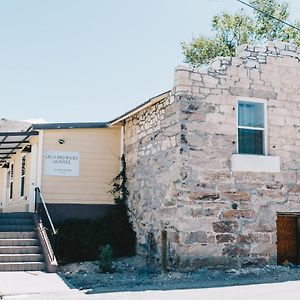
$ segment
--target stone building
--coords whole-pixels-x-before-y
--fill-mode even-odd
[[[192,267],[220,265],[225,266],[244,266],[249,264],[299,262],[299,246],[300,185],[300,49],[288,44],[269,43],[262,46],[245,45],[238,47],[235,57],[222,57],[214,59],[207,68],[201,70],[180,66],[175,69],[173,90],[151,99],[143,105],[111,122],[111,126],[122,126],[123,146],[127,162],[128,186],[130,194],[129,206],[138,241],[138,253],[159,255],[161,231],[167,229],[169,246],[169,259],[175,266]]]

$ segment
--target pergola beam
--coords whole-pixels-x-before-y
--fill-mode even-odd
[[[24,144],[28,144],[29,143],[28,138],[31,136],[37,136],[40,132],[32,130],[34,131],[30,131],[22,132],[24,131],[16,132],[0,132],[0,137],[3,137],[1,141],[0,142],[0,164],[5,163],[6,163],[8,159],[10,159],[12,155],[16,154],[16,150],[23,149],[22,145]],[[15,140],[12,141],[6,140],[10,137],[15,137]],[[6,150],[6,152],[1,152],[1,150]],[[20,141],[16,139],[21,138]],[[2,147],[3,145],[7,145],[7,146]]]
[[[0,136],[6,136],[4,137],[15,136],[24,136],[28,137],[30,136],[34,136],[38,135],[38,131],[32,131],[28,132],[0,132]]]
[[[16,144],[20,143],[20,139],[19,141],[4,141],[0,142],[0,146],[2,144]],[[24,144],[25,143],[29,143],[29,141],[23,141],[22,143]]]

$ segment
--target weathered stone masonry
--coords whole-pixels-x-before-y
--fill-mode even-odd
[[[206,70],[195,70],[184,66],[176,68],[174,86],[169,97],[127,119],[125,127],[125,151],[127,159],[130,197],[130,207],[135,228],[138,238],[138,252],[145,253],[149,247],[149,233],[154,242],[153,251],[159,254],[160,230],[165,227],[168,231],[171,261],[175,264],[184,267],[195,267],[211,265],[224,265],[237,266],[255,263],[276,263],[277,250],[276,245],[276,220],[278,212],[300,212],[300,79],[300,49],[287,44],[269,44],[262,46],[242,46],[237,49],[236,58],[215,58]],[[256,172],[231,172],[231,156],[236,153],[237,132],[235,105],[238,97],[258,98],[267,100],[268,144],[268,155],[280,156],[280,173]],[[233,210],[233,204],[238,206]]]
[[[126,119],[125,128],[125,152],[127,163],[127,169],[129,184],[130,196],[129,207],[132,213],[132,218],[137,235],[138,253],[147,254],[149,250],[149,237],[151,239],[154,255],[157,251],[156,243],[159,239],[160,230],[169,217],[174,218],[176,211],[176,198],[173,194],[175,189],[175,182],[179,180],[178,167],[178,137],[180,129],[178,119],[178,109],[173,97],[169,94],[166,98],[148,109],[141,111],[132,117]]]

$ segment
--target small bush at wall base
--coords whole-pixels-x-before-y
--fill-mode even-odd
[[[106,245],[100,252],[99,257],[99,266],[102,272],[105,273],[111,273],[112,271],[112,250],[110,245]]]

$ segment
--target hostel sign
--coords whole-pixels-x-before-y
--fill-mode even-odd
[[[48,151],[50,152],[46,152],[44,157],[45,161],[45,175],[50,176],[79,176],[80,166],[80,153],[78,152],[72,152],[52,151]]]

